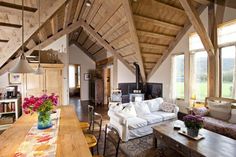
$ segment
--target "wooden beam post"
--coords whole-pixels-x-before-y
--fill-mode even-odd
[[[84,21],[82,20],[78,20],[80,21],[82,25],[81,25],[86,32],[88,33],[99,43],[108,51],[110,52],[120,60],[134,75],[135,73],[135,72],[133,68],[123,59],[119,53],[118,54],[114,48],[113,50],[113,47],[106,42],[99,34]]]
[[[199,36],[202,42],[205,49],[208,53],[210,55],[214,55],[214,47],[209,36],[208,35],[200,18],[199,15],[193,5],[191,0],[179,0],[187,15],[189,19]]]
[[[136,49],[136,54],[138,61],[139,67],[140,65],[140,70],[143,82],[146,82],[146,76],[144,68],[143,59],[141,55],[141,51],[139,43],[139,40],[137,35],[136,28],[134,23],[132,10],[131,7],[129,0],[122,0],[124,9],[125,10],[125,14],[127,18],[129,26],[129,30],[131,35],[131,37],[134,43],[135,51]]]

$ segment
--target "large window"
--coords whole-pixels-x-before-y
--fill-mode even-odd
[[[220,49],[221,55],[221,95],[222,97],[231,98],[235,98],[235,79],[236,72],[235,65],[236,51],[235,46],[226,46],[228,47],[223,47]]]
[[[177,55],[173,56],[172,61],[172,71],[173,87],[173,97],[178,98],[184,99],[184,54],[180,54],[182,55]]]
[[[76,84],[75,77],[75,66],[73,65],[69,65],[69,88],[75,88]]]

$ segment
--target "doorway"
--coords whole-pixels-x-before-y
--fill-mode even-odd
[[[72,64],[70,65],[69,66],[69,99],[70,103],[72,103],[79,102],[81,97],[81,66],[77,64]]]
[[[106,104],[106,106],[109,102],[110,95],[111,91],[111,71],[109,67],[105,67],[107,68],[104,68],[104,104]]]

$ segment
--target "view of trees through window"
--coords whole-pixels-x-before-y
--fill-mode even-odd
[[[221,48],[221,72],[222,76],[221,81],[222,82],[221,87],[221,93],[222,97],[230,98],[234,98],[233,92],[234,88],[233,83],[235,82],[233,82],[236,76],[235,75],[235,57],[236,51],[235,46],[229,46]]]
[[[193,60],[194,65],[193,82],[193,88],[192,93],[196,95],[196,99],[199,100],[204,100],[206,96],[207,98],[208,80],[208,76],[207,57],[207,52],[205,51],[200,51],[202,52],[197,52],[192,55],[194,55]]]
[[[178,55],[174,56],[175,68],[174,72],[175,80],[174,79],[175,83],[175,94],[176,98],[184,98],[184,54],[180,55]]]

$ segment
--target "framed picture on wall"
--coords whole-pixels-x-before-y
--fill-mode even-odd
[[[91,74],[89,73],[85,73],[84,76],[84,80],[87,81],[91,79]]]
[[[9,84],[20,84],[22,81],[22,74],[13,73],[9,73]]]

